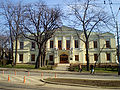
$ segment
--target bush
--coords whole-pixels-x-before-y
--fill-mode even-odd
[[[2,59],[0,61],[0,65],[3,66],[10,64],[12,64],[12,60]]]
[[[74,71],[78,72],[79,70],[79,65],[77,64],[70,64],[70,67],[67,69],[70,71]]]

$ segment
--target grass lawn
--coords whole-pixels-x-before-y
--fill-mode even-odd
[[[11,68],[24,69],[35,69],[35,65],[29,64],[17,64],[16,66],[12,67],[10,63],[9,65],[5,65],[5,66],[0,65],[0,67],[5,68]],[[49,65],[44,67],[38,68],[41,70],[51,70],[55,67]]]
[[[10,63],[9,65],[4,66],[0,65],[0,67],[5,68],[11,68],[24,69],[36,69],[34,67],[36,66],[32,64],[17,64],[16,66],[12,67]],[[95,73],[117,73],[117,71],[118,73],[117,68],[113,69],[113,70],[110,68],[106,68],[106,71],[105,68],[95,68]],[[49,65],[44,67],[38,68],[41,70],[52,70],[56,67],[54,66]],[[80,71],[79,70],[78,67],[75,67],[73,71],[76,72]],[[82,72],[89,72],[91,71],[86,71],[86,68],[82,68]]]
[[[64,83],[72,84],[85,85],[97,86],[108,87],[120,87],[120,81],[104,80],[90,80],[86,79],[88,80],[84,79],[72,79],[58,78],[47,78],[49,79],[45,79],[45,80],[53,82]]]
[[[118,72],[117,68],[111,69],[113,68],[105,68],[107,69],[103,68],[100,68],[96,67],[95,69],[95,73],[117,73]],[[69,71],[72,71],[78,72],[79,70],[78,66],[74,67],[73,66],[72,70],[69,69]],[[82,67],[82,72],[89,72],[91,71],[86,71],[86,67],[84,67],[83,69]]]

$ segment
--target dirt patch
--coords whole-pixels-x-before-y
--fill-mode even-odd
[[[45,79],[45,80],[53,82],[63,83],[74,84],[87,85],[97,86],[110,87],[120,87],[120,81],[114,80],[115,81],[111,80],[93,80],[79,79],[72,79],[58,78],[47,78],[49,79]]]

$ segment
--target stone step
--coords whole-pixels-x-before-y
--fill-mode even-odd
[[[62,71],[67,71],[69,66],[71,65],[69,64],[58,64],[56,68],[55,69],[55,70]]]

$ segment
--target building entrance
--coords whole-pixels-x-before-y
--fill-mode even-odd
[[[68,59],[68,55],[64,54],[63,54],[61,55],[60,56],[60,63],[69,63]]]

